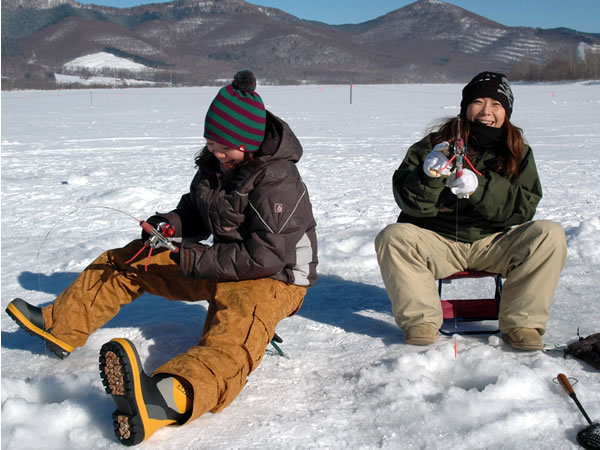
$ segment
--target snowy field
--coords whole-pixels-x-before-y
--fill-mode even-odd
[[[290,123],[306,150],[299,166],[308,186],[318,224],[320,278],[297,315],[282,322],[276,331],[284,338],[282,358],[271,348],[235,403],[219,414],[207,414],[187,426],[163,428],[138,448],[191,449],[267,448],[510,449],[522,448],[577,449],[575,434],[587,424],[570,398],[553,380],[560,372],[579,380],[574,391],[592,419],[600,420],[600,375],[589,365],[556,352],[519,353],[511,350],[498,336],[445,337],[429,348],[407,346],[393,319],[375,257],[373,239],[399,212],[392,195],[391,178],[410,144],[418,140],[436,120],[458,114],[461,85],[390,85],[382,86],[354,86],[351,105],[349,86],[258,87],[268,109]],[[213,88],[30,92],[2,92],[2,311],[13,297],[21,297],[38,306],[52,301],[90,261],[106,249],[123,246],[141,231],[130,215],[143,219],[157,211],[170,210],[187,189],[194,173],[193,156],[202,146],[204,112],[218,90]],[[207,303],[170,302],[147,294],[129,306],[64,361],[47,356],[42,342],[24,333],[2,312],[2,449],[120,449],[110,423],[114,404],[102,388],[97,363],[99,346],[114,337],[125,337],[135,342],[147,372],[194,344],[200,336]],[[522,128],[535,153],[545,193],[535,218],[559,221],[568,235],[569,257],[555,297],[545,343],[564,343],[600,331],[600,297],[597,290],[600,264],[600,82],[513,86],[516,100],[513,122]],[[482,281],[448,286],[447,293],[474,297],[489,287]]]

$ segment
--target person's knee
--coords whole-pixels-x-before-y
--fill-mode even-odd
[[[142,248],[144,244],[141,240],[134,240],[123,247],[111,249],[104,252],[98,259],[98,261],[106,261],[118,270],[127,269],[132,262],[131,260]],[[136,261],[144,259],[146,254],[139,256]]]
[[[541,220],[533,222],[533,223],[538,235],[542,236],[544,241],[549,245],[555,246],[559,250],[566,250],[566,236],[564,230],[561,225],[555,222],[548,220]]]
[[[412,234],[409,224],[397,223],[386,226],[377,236],[375,240],[375,248],[378,253],[384,248],[392,243],[399,244],[406,242],[411,242],[415,240],[410,238]]]
[[[530,242],[534,243],[536,251],[540,251],[547,255],[556,261],[560,261],[561,267],[564,267],[567,256],[567,245],[565,232],[560,224],[549,220],[539,220],[531,223],[530,234]]]

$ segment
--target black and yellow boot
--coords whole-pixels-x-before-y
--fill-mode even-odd
[[[113,425],[117,439],[122,443],[129,446],[138,444],[146,439],[159,429],[168,425],[184,423],[190,415],[192,406],[192,397],[191,389],[185,381],[168,375],[148,376],[143,370],[139,356],[134,346],[129,340],[122,338],[116,338],[103,345],[100,351],[99,361],[100,375],[106,391],[113,398],[117,409],[113,414]]]
[[[6,309],[7,314],[25,331],[30,335],[39,337],[45,341],[47,348],[57,356],[62,359],[66,358],[75,348],[57,338],[46,330],[41,308],[31,305],[19,298],[16,298],[11,301]]]

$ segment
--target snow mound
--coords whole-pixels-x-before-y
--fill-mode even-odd
[[[568,247],[570,252],[570,256],[580,258],[581,260],[588,261],[594,264],[600,263],[600,215],[581,222],[580,225],[567,232],[568,242]]]
[[[152,70],[149,68],[141,64],[133,62],[124,58],[118,57],[112,54],[105,52],[99,52],[74,59],[64,64],[63,67],[70,70],[86,69],[94,71],[98,71],[104,69],[124,70],[135,71],[141,71]]]

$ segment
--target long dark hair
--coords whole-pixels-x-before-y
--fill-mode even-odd
[[[523,130],[511,123],[508,117],[506,117],[503,126],[506,131],[506,145],[497,153],[496,166],[496,171],[500,174],[507,177],[512,177],[518,175],[518,171],[525,149],[525,142],[523,136]],[[456,140],[457,124],[458,118],[455,117],[447,120],[440,126],[433,139],[434,144],[445,141],[452,143]],[[469,138],[471,125],[469,121],[461,119],[461,136],[464,142],[469,142]],[[469,149],[477,153],[477,148]]]

